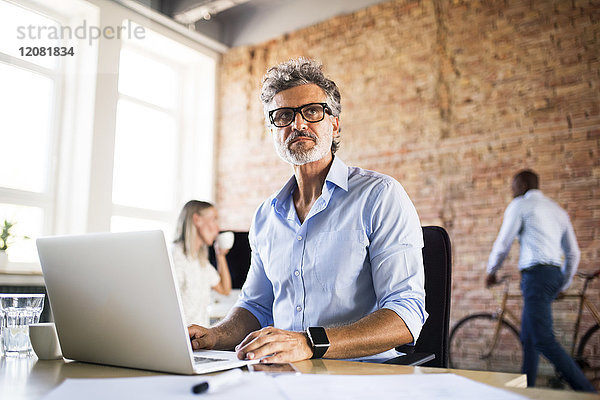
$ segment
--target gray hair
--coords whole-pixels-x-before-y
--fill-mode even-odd
[[[341,97],[337,85],[323,74],[322,67],[317,61],[303,57],[299,57],[282,63],[269,69],[263,79],[262,88],[260,97],[262,102],[267,125],[269,125],[268,111],[268,106],[271,102],[276,94],[282,91],[295,87],[307,84],[314,84],[320,87],[325,93],[328,100],[328,104],[333,116],[339,117],[341,110]],[[332,144],[331,150],[334,155],[339,147],[339,139],[334,137]]]

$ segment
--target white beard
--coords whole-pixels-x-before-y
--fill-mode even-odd
[[[274,143],[276,151],[280,158],[289,163],[295,165],[302,165],[320,160],[327,155],[331,148],[333,137],[333,132],[329,131],[320,138],[310,132],[306,132],[305,135],[315,140],[315,144],[312,148],[305,150],[302,149],[290,150],[290,143],[299,136],[303,136],[295,133],[290,134],[284,143],[278,142],[276,136],[275,137]],[[298,147],[302,147],[301,143]]]

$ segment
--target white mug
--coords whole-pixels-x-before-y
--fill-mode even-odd
[[[217,236],[216,243],[220,250],[227,250],[231,249],[234,243],[235,237],[234,238],[234,233],[230,231],[226,231],[221,233]]]
[[[53,360],[62,358],[62,353],[55,325],[54,323],[38,323],[29,325],[29,334],[31,343],[34,351],[40,360]]]

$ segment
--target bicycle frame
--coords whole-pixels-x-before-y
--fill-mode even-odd
[[[578,274],[579,276],[583,276],[585,278],[584,285],[580,293],[565,294],[562,298],[572,298],[579,299],[579,302],[577,318],[575,324],[572,344],[571,349],[571,356],[574,356],[579,332],[580,325],[582,318],[584,305],[588,309],[598,324],[600,324],[600,313],[593,303],[589,300],[585,294],[589,283],[593,278]]]
[[[560,299],[579,299],[579,303],[577,316],[574,328],[573,339],[571,347],[570,355],[574,357],[583,313],[584,306],[588,309],[598,324],[600,325],[600,313],[594,304],[590,301],[586,295],[587,288],[590,281],[594,279],[600,275],[600,270],[599,270],[592,274],[580,273],[576,274],[580,277],[584,278],[584,285],[582,289],[579,293],[568,293],[561,296]],[[499,302],[500,308],[496,311],[497,321],[492,341],[489,352],[483,355],[482,358],[489,358],[495,349],[502,325],[502,320],[507,316],[520,327],[520,317],[507,308],[507,301],[510,299],[519,299],[521,294],[513,294],[509,293],[509,283],[508,276],[501,278],[500,283],[504,283],[504,289],[502,298]]]
[[[497,344],[501,328],[502,328],[502,320],[507,316],[509,317],[520,326],[520,319],[517,315],[507,308],[506,304],[509,299],[519,299],[521,295],[509,293],[509,283],[508,279],[503,279],[505,287],[503,293],[502,299],[500,301],[500,308],[494,313],[497,317],[497,321],[489,352],[488,352],[482,356],[482,359],[488,359],[494,351]]]
[[[493,289],[493,296],[496,300],[497,309],[493,312],[475,312],[462,317],[451,330],[449,338],[449,360],[452,368],[466,368],[459,365],[478,365],[478,369],[484,369],[505,368],[507,357],[515,357],[514,351],[522,345],[519,340],[519,328],[521,324],[521,316],[513,304],[508,309],[508,300],[523,300],[520,292],[509,293],[510,276],[506,275],[497,281],[498,285],[504,282],[504,288]],[[600,277],[600,269],[592,272],[578,272],[577,277],[583,279],[583,288],[577,292],[559,295],[556,300],[571,299],[578,299],[577,316],[569,325],[573,330],[573,340],[569,355],[574,358],[582,370],[599,391],[600,387],[600,359],[597,346],[600,339],[600,308],[594,304],[595,299],[586,294],[591,281]],[[589,310],[591,317],[585,316],[585,325],[592,322],[590,327],[584,327],[584,308]],[[560,375],[556,375],[551,381],[558,385],[562,382]],[[472,348],[465,350],[465,346],[469,347],[469,340],[474,341]],[[506,344],[506,350],[496,348]],[[566,334],[571,336],[571,331],[566,330]],[[520,342],[515,344],[515,339]],[[584,328],[584,332],[578,332]]]

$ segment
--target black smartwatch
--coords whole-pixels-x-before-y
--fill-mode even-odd
[[[326,328],[320,327],[308,327],[306,331],[311,345],[313,350],[313,356],[310,358],[313,359],[322,358],[327,351],[330,345],[325,329]]]

